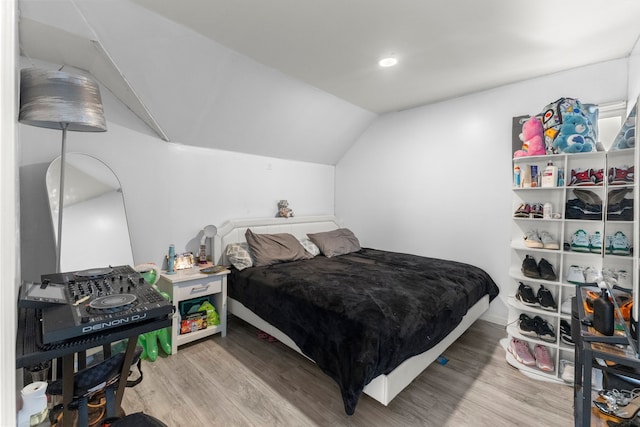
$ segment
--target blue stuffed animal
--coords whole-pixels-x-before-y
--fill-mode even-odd
[[[595,151],[595,143],[590,135],[590,126],[587,118],[581,115],[575,114],[565,116],[565,117],[559,133],[553,142],[553,146],[561,153],[574,153]]]

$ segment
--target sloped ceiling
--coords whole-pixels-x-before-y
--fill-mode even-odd
[[[540,0],[532,4],[509,0],[466,1],[364,0],[325,0],[318,2],[294,0],[181,0],[20,0],[20,42],[23,55],[88,70],[166,141],[334,165],[379,113],[401,110],[571,68],[627,56],[640,36],[640,2],[633,0],[600,1],[596,0]],[[376,60],[391,53],[401,62],[392,69],[379,69]]]

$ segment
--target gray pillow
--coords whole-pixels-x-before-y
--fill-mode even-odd
[[[293,261],[313,258],[293,235],[288,233],[270,234],[255,234],[249,229],[246,230],[245,236],[253,262],[253,265],[257,267],[270,265],[283,262]]]
[[[361,248],[358,240],[351,230],[345,228],[342,228],[326,232],[307,234],[309,239],[318,246],[323,255],[330,258],[334,256],[346,254],[360,250]]]

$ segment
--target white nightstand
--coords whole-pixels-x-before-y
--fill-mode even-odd
[[[226,270],[216,274],[203,274],[199,271],[201,267],[196,267],[189,269],[179,270],[174,274],[161,273],[157,285],[159,290],[169,294],[175,309],[172,325],[172,354],[177,353],[178,346],[218,333],[223,337],[226,337],[227,314],[227,276],[230,272]],[[180,323],[179,302],[206,296],[209,296],[220,318],[220,324],[184,334],[180,334]]]

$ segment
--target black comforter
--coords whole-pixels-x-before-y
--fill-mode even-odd
[[[487,294],[493,299],[498,293],[498,288],[489,275],[479,268],[463,263],[370,249],[363,249],[357,252],[332,258],[318,256],[312,259],[232,271],[229,280],[229,295],[289,336],[307,356],[314,360],[320,368],[337,382],[341,390],[346,413],[351,415],[366,384],[379,375],[388,373],[408,358],[426,351],[435,345],[457,326],[470,307]]]

